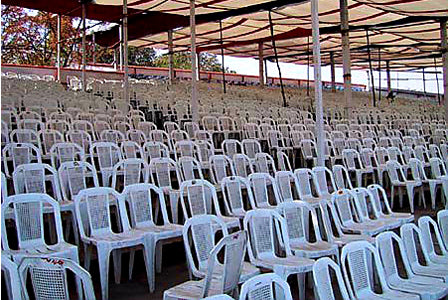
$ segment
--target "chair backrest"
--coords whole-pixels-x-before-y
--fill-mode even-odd
[[[279,213],[272,209],[257,209],[247,212],[243,222],[245,231],[248,233],[249,237],[248,253],[251,261],[262,258],[271,258],[276,256],[275,251],[276,244],[283,242],[284,249],[287,256],[291,256],[292,254],[290,247],[286,223]]]
[[[288,230],[289,240],[291,243],[298,242],[302,242],[308,241],[309,234],[310,230],[313,230],[316,241],[322,241],[317,216],[314,209],[310,205],[305,202],[301,201],[295,201],[291,202],[283,202],[278,205],[277,210],[280,214],[285,220]],[[308,227],[311,218],[311,222],[312,228]]]
[[[83,149],[85,153],[89,153],[91,145],[92,145],[92,135],[87,132],[88,131],[78,130],[69,130],[66,134],[66,141],[74,143],[78,145]]]
[[[73,200],[76,195],[82,190],[87,188],[88,184],[89,178],[92,178],[93,184],[94,187],[98,187],[99,183],[98,179],[97,172],[94,166],[86,162],[69,161],[61,164],[58,170],[59,182],[60,182],[61,190],[62,195],[65,200]]]
[[[143,146],[143,152],[144,150],[146,160],[150,163],[152,159],[157,158],[165,157],[169,157],[169,151],[168,146],[160,142],[154,141],[147,141]]]
[[[6,273],[5,280],[6,289],[8,292],[8,299],[13,300],[22,300],[23,298],[22,289],[19,287],[21,286],[20,277],[17,264],[11,260],[10,256],[2,253],[1,258],[1,270]]]
[[[244,139],[242,142],[243,149],[243,153],[247,155],[250,159],[255,159],[255,155],[258,153],[262,152],[260,143],[257,140],[253,139]]]
[[[208,181],[199,179],[200,180],[190,180],[182,182],[180,189],[180,198],[185,219],[198,215],[210,214],[214,214],[220,217],[221,213],[218,201],[218,199],[215,187]]]
[[[184,181],[196,179],[202,179],[204,178],[202,170],[202,166],[195,158],[187,156],[183,156],[185,157],[180,157],[177,161],[180,177],[181,180]]]
[[[123,232],[129,231],[130,227],[124,203],[121,199],[121,196],[114,189],[105,187],[97,187],[81,190],[75,198],[75,208],[79,231],[82,241],[89,237],[112,233],[111,206],[112,204],[118,205],[118,211],[120,226]]]
[[[274,160],[271,155],[261,152],[260,153],[256,153],[255,156],[253,163],[254,168],[255,172],[263,173],[267,173],[273,175],[274,175],[277,170],[276,169],[275,165]]]
[[[228,231],[226,225],[221,219],[214,215],[206,215],[197,215],[190,218],[186,221],[182,229],[183,235],[183,239],[189,268],[193,275],[197,277],[204,277],[199,275],[206,273],[211,252],[216,243],[216,233],[221,232],[223,236],[228,236]]]
[[[384,271],[386,277],[386,281],[393,279],[398,279],[402,277],[401,271],[405,273],[404,275],[409,279],[414,276],[410,265],[406,255],[404,246],[402,241],[400,237],[395,233],[391,231],[387,231],[389,232],[384,232],[378,235],[375,240],[376,245]],[[401,261],[404,267],[400,272],[398,267],[401,267],[399,263]]]
[[[272,300],[277,299],[292,300],[291,292],[288,283],[279,276],[274,273],[268,273],[264,274],[258,275],[248,280],[242,285],[239,300]]]
[[[339,299],[335,297],[334,286],[337,286],[342,300],[350,300],[350,296],[344,281],[340,267],[334,261],[327,257],[324,257],[317,260],[313,267],[313,271],[314,287],[319,298],[319,299],[334,300]],[[332,279],[332,274],[334,274],[336,280],[334,282]]]
[[[212,285],[215,287],[217,286],[220,293],[229,293],[235,290],[238,286],[242,270],[247,241],[247,236],[245,231],[239,231],[223,237],[211,251],[207,268],[207,273],[205,279],[202,298],[208,296],[209,289]],[[215,275],[215,271],[221,275],[219,277]],[[223,255],[221,259],[219,258],[221,253]]]
[[[119,161],[113,168],[112,183],[111,188],[118,190],[118,177],[123,176],[122,186],[125,187],[132,184],[141,183],[147,183],[149,180],[149,169],[148,165],[145,160],[136,158],[131,158],[125,159]]]
[[[32,163],[30,164],[24,164],[19,166],[15,169],[13,173],[13,177],[14,189],[16,194],[33,193],[44,193],[51,194],[55,199],[59,201],[62,199],[60,191],[59,181],[57,176],[57,172],[54,168],[47,164],[39,163]],[[49,185],[47,185],[47,181],[51,183],[51,189],[49,189]]]
[[[309,169],[305,168],[301,168],[295,170],[294,174],[297,179],[298,187],[299,198],[302,200],[306,200],[308,198],[313,198],[313,184],[314,184],[312,171]]]
[[[418,225],[421,231],[422,235],[422,241],[424,245],[427,250],[429,255],[439,255],[448,256],[448,252],[446,248],[442,238],[440,232],[437,222],[433,220],[430,216],[421,216],[418,221]],[[437,244],[441,254],[437,254],[436,246]]]
[[[54,143],[50,150],[52,168],[58,169],[61,164],[68,161],[85,161],[85,153],[83,148],[75,143],[65,142],[63,143]]]
[[[159,158],[153,158],[149,165],[149,171],[151,178],[151,182],[157,186],[161,188],[172,188],[172,179],[173,177],[177,179],[177,182],[180,182],[180,174],[175,161],[170,158],[166,157]]]
[[[18,244],[18,249],[32,249],[47,248],[44,233],[44,209],[46,214],[53,214],[57,241],[58,244],[64,241],[62,224],[59,204],[47,194],[31,193],[26,194],[14,195],[6,198],[2,204],[2,212],[1,216],[2,224],[1,228],[2,232],[1,238],[2,242],[2,249],[9,250],[10,248],[8,240],[8,233],[6,225],[6,219],[8,216],[8,210],[12,210]]]
[[[129,214],[132,228],[145,227],[149,227],[157,225],[157,211],[159,208],[162,214],[163,225],[169,224],[168,213],[162,188],[160,188],[152,184],[146,183],[137,183],[125,187],[122,193],[123,198],[129,205]]]
[[[250,159],[247,155],[243,154],[235,154],[233,157],[233,162],[235,173],[237,176],[246,177],[254,172],[254,171],[251,160]]]
[[[362,299],[364,294],[374,293],[373,270],[376,270],[377,274],[378,282],[381,288],[382,294],[390,291],[385,279],[384,271],[382,267],[377,249],[367,241],[357,241],[348,244],[343,247],[341,257],[341,263],[345,280],[350,287],[348,292],[352,293],[351,298]]]
[[[430,158],[430,164],[432,176],[432,178],[436,179],[441,177],[442,176],[447,175],[446,169],[444,164],[442,160],[439,158],[437,158],[433,157],[435,158]]]
[[[96,160],[100,171],[102,172],[103,170],[108,169],[112,170],[113,166],[120,160],[121,160],[122,156],[120,149],[115,143],[107,142],[97,142],[92,144],[90,151],[93,161]]]
[[[254,196],[254,201],[257,208],[264,208],[269,207],[273,204],[275,205],[281,202],[281,199],[278,193],[278,188],[274,178],[268,174],[264,173],[253,173],[247,177]],[[273,191],[274,198],[270,197],[269,186],[271,186]]]
[[[437,214],[437,219],[440,230],[441,237],[444,243],[446,249],[448,249],[448,210],[446,209],[442,210],[440,210]]]
[[[428,252],[426,245],[423,241],[422,234],[421,230],[414,224],[405,224],[400,227],[400,234],[405,250],[406,255],[411,267],[422,265],[420,264],[421,258],[423,259],[424,264],[427,264],[430,260]]]
[[[9,178],[16,167],[23,164],[34,163],[42,163],[41,152],[37,147],[32,144],[28,143],[9,143],[3,148],[2,152],[2,156],[4,171]],[[12,169],[11,169],[8,162],[12,162]]]
[[[244,177],[234,176],[222,178],[221,184],[221,188],[223,196],[225,206],[228,213],[232,215],[243,213],[245,212],[245,206],[249,205],[249,207],[254,209],[256,206],[254,202],[252,191],[249,183]],[[244,194],[247,194],[247,200],[246,202]]]
[[[334,180],[332,171],[325,167],[315,167],[312,169],[312,173],[315,187],[319,196],[324,196],[329,195],[337,190],[336,184]]]
[[[65,300],[71,299],[69,294],[68,277],[68,273],[74,274],[77,280],[81,282],[80,286],[83,290],[78,292],[86,299],[96,299],[91,277],[89,273],[75,262],[68,259],[53,257],[26,257],[19,266],[19,272],[21,279],[21,289],[25,295],[26,300],[30,298],[27,287],[27,279],[30,277],[35,299],[49,299],[49,298]]]
[[[212,176],[211,175],[213,184],[220,184],[222,179],[225,177],[235,175],[235,172],[233,168],[233,164],[231,160],[228,156],[224,155],[214,155],[210,157],[209,162],[210,171]]]
[[[281,199],[282,203],[284,201],[293,201],[293,200],[298,198],[298,197],[294,195],[294,191],[292,187],[293,184],[297,194],[297,185],[298,187],[297,179],[291,171],[278,171],[275,175],[275,179]]]
[[[350,226],[355,222],[354,219],[357,214],[356,208],[353,204],[354,200],[352,195],[349,190],[343,189],[333,193],[331,201],[333,202],[342,225],[345,226]]]
[[[353,187],[348,171],[344,166],[340,165],[333,165],[332,170],[334,177],[334,182],[336,186],[337,189],[352,189]]]
[[[224,155],[229,156],[227,157],[232,158],[235,154],[242,153],[243,148],[242,144],[238,140],[232,139],[225,139],[222,143],[222,148]]]
[[[177,160],[181,157],[187,156],[190,157],[194,157],[195,155],[195,143],[192,141],[188,140],[185,140],[177,142],[174,144],[174,148],[176,160]]]

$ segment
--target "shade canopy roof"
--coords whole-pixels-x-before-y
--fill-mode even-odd
[[[311,6],[309,1],[301,0],[291,1],[279,0],[196,0],[196,34],[198,51],[219,53],[222,46],[225,50],[226,55],[245,57],[258,57],[259,44],[263,44],[264,57],[272,57],[273,53],[269,16],[270,10],[278,54],[280,61],[302,64],[312,61],[311,17]],[[408,69],[441,65],[440,20],[448,18],[448,0],[348,0],[351,50],[352,64],[356,67],[367,68],[369,47],[374,67],[384,67],[388,60],[391,68]],[[129,45],[167,49],[168,30],[173,28],[174,51],[188,51],[190,46],[189,11],[189,0],[128,0],[129,14]],[[319,0],[322,64],[330,64],[330,53],[333,52],[336,64],[342,64],[339,0]],[[3,4],[15,5],[78,17],[81,13],[79,1],[69,0],[55,2],[51,0],[4,0]],[[120,22],[122,6],[122,0],[98,0],[88,7],[87,18],[111,22]],[[104,46],[115,46],[118,42],[118,25],[106,31],[96,34],[96,42]],[[370,48],[367,43],[366,35],[367,30],[370,38]]]

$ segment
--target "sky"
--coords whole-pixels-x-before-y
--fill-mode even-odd
[[[422,73],[404,72],[391,72],[392,88],[397,88],[407,90],[413,90],[422,91],[424,90]],[[224,56],[224,62],[226,67],[240,74],[249,75],[254,75],[258,76],[258,60],[250,58],[243,58]],[[307,79],[307,66],[288,63],[279,63],[283,78]],[[367,70],[352,70],[352,82],[366,85],[368,90],[370,85]],[[429,92],[437,93],[437,83],[435,74],[425,74],[426,82],[426,91]],[[278,77],[278,70],[276,64],[272,62],[267,62],[268,76]],[[322,81],[331,81],[331,75],[330,66],[322,67]],[[343,75],[342,68],[336,68],[336,82],[343,82]],[[381,72],[381,87],[387,87],[386,76],[386,71]],[[438,73],[439,87],[440,93],[443,94],[443,75]],[[374,71],[374,81],[375,87],[379,87],[379,72]],[[310,79],[313,79],[314,72],[313,68],[310,68]],[[434,71],[434,68],[427,68],[426,71]],[[221,57],[217,56],[218,59],[221,63]],[[440,67],[437,71],[441,71]]]

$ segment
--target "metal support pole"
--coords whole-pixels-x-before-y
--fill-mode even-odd
[[[92,34],[93,51],[92,55],[93,57],[92,56],[93,60],[93,63],[96,64],[96,46],[95,37],[95,33]]]
[[[269,83],[268,72],[267,63],[267,59],[264,59],[264,67],[265,73],[266,83]]]
[[[197,80],[200,81],[201,77],[201,65],[200,52],[197,52],[197,58],[196,62],[197,72]]]
[[[226,91],[226,83],[225,72],[224,55],[223,41],[222,28],[222,22],[220,19],[219,23],[220,27],[220,36],[221,52],[221,56],[222,72],[222,76],[223,92],[225,95]]]
[[[331,90],[334,94],[336,92],[336,88],[335,69],[334,52],[330,52],[330,59],[331,65],[330,63],[331,73]]]
[[[197,60],[196,51],[196,35],[195,4],[195,0],[190,0],[190,19],[191,41],[191,65],[192,69],[191,76],[192,89],[191,90],[191,106],[192,118],[194,122],[199,122],[198,106],[197,91],[197,67],[196,58]]]
[[[308,35],[307,40],[307,95],[309,98],[310,94],[310,40]]]
[[[324,144],[324,130],[323,111],[322,92],[321,69],[321,58],[319,26],[318,0],[312,0],[311,3],[312,35],[313,35],[313,51],[314,73],[314,86],[315,94],[316,116],[316,126],[317,148],[317,166],[325,166],[325,158],[324,153],[325,149]]]
[[[123,0],[123,51],[124,73],[124,99],[127,104],[130,100],[129,95],[129,80],[128,75],[129,77],[128,62],[128,15],[127,0]]]
[[[113,65],[115,70],[119,69],[118,68],[118,53],[117,48],[114,48],[114,60]]]
[[[57,81],[60,82],[61,82],[61,39],[61,16],[62,15],[58,14],[57,19]]]
[[[373,102],[372,101],[373,107],[376,107],[376,100],[375,89],[373,72],[371,56],[370,45],[369,34],[368,29],[366,29],[366,33],[367,47],[369,64],[370,76],[372,92]]]
[[[264,70],[264,60],[263,47],[263,43],[260,42],[259,45],[259,79],[260,87],[262,87],[262,89],[265,85]]]
[[[82,85],[83,91],[86,91],[86,84],[87,80],[86,79],[86,4],[82,2],[82,71],[81,75],[82,79]]]
[[[387,83],[387,87],[388,95],[392,90],[391,81],[390,66],[390,62],[388,61],[386,61],[386,71]]]
[[[345,118],[350,119],[351,108],[352,102],[351,65],[350,48],[349,27],[348,0],[340,0],[340,8],[341,30],[342,47],[343,65],[344,93],[345,103]]]
[[[447,21],[445,18],[441,23],[441,45],[443,69],[444,95],[445,118],[445,121],[448,121],[448,42],[447,25]]]
[[[168,30],[168,50],[169,68],[169,83],[172,84],[175,76],[174,72],[174,68],[173,49],[173,32],[172,30]]]
[[[269,19],[270,27],[272,43],[273,46],[276,63],[279,75],[281,89],[281,93],[283,102],[283,107],[287,107],[286,97],[285,95],[282,77],[281,70],[279,63],[276,45],[275,41],[273,24],[271,15],[271,11],[269,11],[269,15],[268,13]]]
[[[426,78],[425,69],[423,66],[422,70],[423,82],[423,88],[425,97],[427,97],[426,86]]]
[[[437,67],[436,57],[434,57],[434,67],[436,79],[437,87],[437,95],[438,103],[440,106],[441,102],[441,97],[440,93],[439,80],[438,76]]]
[[[381,78],[381,50],[379,46],[378,49],[378,70],[379,86],[379,90],[378,101],[380,104],[381,100],[382,87]]]
[[[120,25],[119,26],[119,69],[122,70],[123,70],[123,28],[122,24]]]

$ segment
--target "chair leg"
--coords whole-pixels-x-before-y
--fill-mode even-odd
[[[162,269],[162,265],[163,251],[162,252],[163,245],[162,241],[155,241],[156,245],[155,249],[156,249],[155,255],[156,261],[156,271],[157,273],[161,273]]]
[[[115,282],[116,284],[120,284],[121,276],[121,261],[122,253],[121,249],[117,249],[113,251],[112,251],[114,270],[114,276]]]
[[[133,269],[135,257],[135,250],[133,249],[130,250],[129,267],[129,280],[131,280],[132,279]]]
[[[406,187],[409,201],[411,213],[413,214],[414,212],[414,186],[408,185]]]
[[[109,270],[109,262],[111,250],[107,245],[98,245],[97,249],[98,255],[99,270],[100,276],[101,290],[102,300],[108,300],[108,292]]]
[[[437,183],[435,182],[431,182],[431,180],[429,184],[430,188],[431,202],[431,206],[433,210],[435,209],[435,205],[437,192]]]
[[[393,184],[391,187],[391,206],[393,210],[394,204],[395,192],[394,188],[395,188]]]
[[[91,246],[85,243],[84,244],[84,268],[88,271],[90,270],[91,256],[91,250],[92,252]]]
[[[298,287],[299,291],[299,300],[305,300],[305,283],[306,273],[301,273],[297,274]]]
[[[149,290],[151,293],[154,292],[155,288],[155,280],[154,263],[155,255],[154,251],[155,247],[154,242],[154,237],[149,235],[145,237],[144,241],[144,245],[143,251],[146,268]]]

